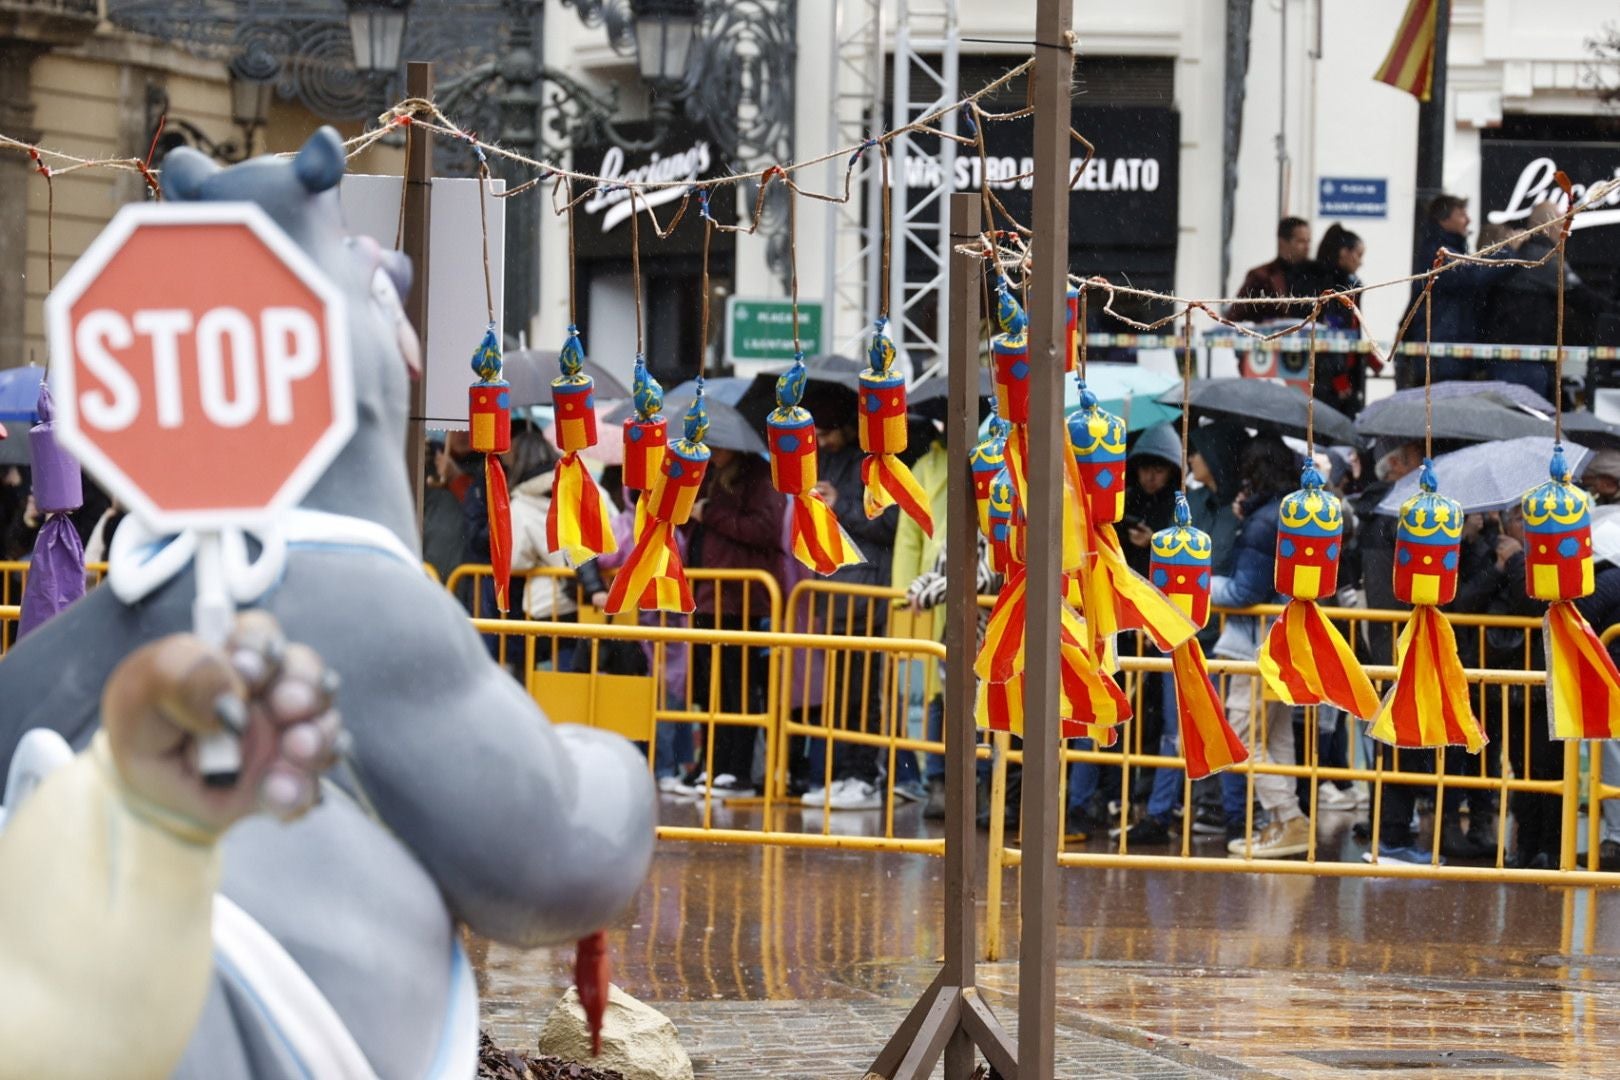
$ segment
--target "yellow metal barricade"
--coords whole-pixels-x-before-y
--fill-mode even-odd
[[[714,731],[723,726],[753,726],[763,733],[766,762],[781,761],[779,745],[787,729],[780,706],[785,696],[777,691],[781,673],[787,666],[780,658],[794,651],[823,653],[836,665],[844,655],[885,656],[937,664],[945,654],[937,642],[905,639],[658,626],[584,625],[529,621],[474,619],[473,626],[482,634],[524,642],[512,655],[533,656],[535,641],[561,637],[573,638],[588,661],[580,675],[585,681],[586,705],[568,718],[625,732],[608,703],[617,690],[598,666],[608,643],[631,643],[651,649],[652,680],[658,684],[662,675],[661,651],[677,648],[763,650],[770,655],[768,683],[762,710],[724,711],[720,707],[719,664],[711,664],[708,687],[693,687],[686,695],[674,695],[650,714],[656,724],[699,724],[705,728],[705,740],[712,753]],[[891,812],[880,835],[839,835],[797,802],[784,802],[779,785],[768,781],[759,798],[721,802],[705,788],[695,804],[695,824],[661,824],[659,837],[669,839],[942,854],[944,841],[923,836],[896,836]],[[633,732],[648,744],[649,769],[656,769],[654,727],[641,724]],[[747,572],[713,572],[734,575],[725,579],[736,585],[747,579]],[[919,748],[941,749],[940,745],[911,741]],[[555,722],[564,718],[548,705],[547,712]]]
[[[1473,639],[1479,657],[1489,656],[1487,634],[1497,631],[1496,654],[1513,653],[1514,669],[1474,669],[1467,672],[1475,708],[1491,740],[1482,753],[1469,756],[1466,770],[1448,771],[1445,753],[1395,751],[1388,767],[1381,752],[1369,761],[1359,753],[1363,724],[1348,716],[1351,756],[1347,766],[1322,765],[1316,707],[1304,709],[1303,741],[1295,750],[1303,763],[1255,762],[1256,749],[1265,746],[1264,710],[1251,698],[1248,729],[1250,761],[1230,771],[1245,778],[1245,836],[1254,836],[1255,776],[1276,775],[1307,779],[1311,789],[1306,809],[1311,841],[1303,857],[1254,858],[1251,839],[1242,854],[1211,857],[1193,854],[1193,805],[1191,784],[1180,776],[1180,843],[1169,854],[1132,851],[1129,845],[1134,775],[1141,770],[1185,769],[1183,757],[1158,754],[1158,746],[1143,746],[1141,724],[1128,722],[1117,746],[1108,750],[1064,748],[1064,777],[1076,761],[1121,770],[1119,807],[1110,818],[1118,833],[1104,846],[1060,841],[1060,865],[1169,870],[1188,872],[1253,872],[1331,876],[1407,877],[1573,885],[1620,885],[1620,873],[1598,872],[1602,800],[1620,795],[1620,786],[1605,785],[1600,777],[1601,744],[1593,745],[1584,771],[1580,742],[1535,746],[1532,726],[1548,722],[1531,693],[1513,689],[1543,686],[1538,619],[1495,616],[1448,615],[1460,642]],[[1318,796],[1323,780],[1369,785],[1369,807],[1356,813],[1369,820],[1371,861],[1336,861],[1317,850]],[[1377,858],[1384,790],[1396,784],[1428,789],[1436,805],[1428,865]],[[1441,865],[1441,821],[1448,790],[1495,795],[1494,819],[1487,824],[1495,849],[1489,866]],[[1546,870],[1508,866],[1510,797],[1520,794],[1558,797],[1560,836],[1556,862]],[[1023,761],[1006,736],[998,735],[992,784],[987,937],[993,953],[999,941],[999,900],[1003,868],[1019,864],[1022,853],[1001,836],[1006,803],[1005,765]],[[1169,672],[1169,660],[1121,636],[1121,664],[1127,692],[1140,715],[1147,674]],[[1398,633],[1410,612],[1328,608],[1323,611],[1354,641],[1369,627],[1383,625]],[[1258,678],[1258,663],[1210,658],[1209,667],[1223,701],[1231,678]],[[1590,781],[1587,869],[1578,869],[1582,779]],[[1374,682],[1387,686],[1394,676],[1393,655],[1386,663],[1365,668]],[[1274,617],[1282,607],[1270,605],[1216,614],[1221,619],[1234,615]],[[1433,755],[1433,766],[1420,771],[1409,764],[1416,754]],[[1488,830],[1471,820],[1472,836]],[[1619,757],[1610,775],[1620,784]],[[1620,634],[1619,626],[1604,636],[1606,641]],[[1504,647],[1502,636],[1519,639]],[[1551,763],[1536,754],[1554,754]]]

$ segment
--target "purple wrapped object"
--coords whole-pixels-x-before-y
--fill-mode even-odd
[[[53,410],[47,383],[41,384],[38,406],[39,421],[29,432],[32,455],[33,490],[36,507],[47,516],[36,539],[22,602],[18,632],[19,638],[54,616],[85,594],[84,554],[80,538],[68,514],[82,505],[82,484],[79,462],[60,448],[53,434]]]
[[[32,460],[32,490],[37,508],[44,514],[76,511],[83,503],[81,468],[77,460],[58,446],[54,436],[54,409],[47,382],[41,382],[37,407],[38,421],[29,431]]]

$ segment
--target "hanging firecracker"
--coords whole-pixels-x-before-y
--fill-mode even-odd
[[[507,480],[499,458],[511,448],[510,385],[503,377],[502,351],[496,326],[491,322],[472,358],[471,365],[478,378],[469,388],[469,432],[471,448],[485,457],[485,497],[488,520],[490,556],[497,608],[503,615],[509,610],[509,591],[512,544],[510,505]]]
[[[1006,463],[1007,423],[993,401],[990,406],[990,427],[968,455],[968,464],[973,474],[973,500],[979,508],[979,530],[989,539],[990,533],[990,486]]]
[[[1161,650],[1168,653],[1197,633],[1192,621],[1127,564],[1113,524],[1124,517],[1126,426],[1119,417],[1102,409],[1097,399],[1080,378],[1080,407],[1069,416],[1067,426],[1069,445],[1083,500],[1085,539],[1090,556],[1085,567],[1086,612],[1094,652],[1106,658],[1111,652],[1110,639],[1121,630],[1144,630]]]
[[[1549,708],[1553,738],[1620,738],[1620,674],[1606,649],[1572,601],[1593,592],[1595,571],[1592,551],[1590,507],[1587,494],[1570,482],[1570,470],[1561,445],[1552,454],[1549,480],[1525,493],[1520,503],[1525,525],[1525,566],[1527,595],[1550,604],[1544,621],[1547,644]]]
[[[869,368],[859,374],[858,436],[861,449],[867,454],[862,464],[865,514],[874,519],[891,505],[898,505],[930,538],[933,534],[933,524],[927,495],[898,455],[904,452],[908,442],[906,386],[904,376],[894,369],[896,350],[888,329],[888,317],[877,318],[868,352]]]
[[[1247,749],[1226,720],[1224,707],[1209,676],[1203,648],[1195,635],[1173,649],[1171,655],[1183,755],[1188,777],[1195,780],[1248,759]],[[1152,536],[1149,580],[1200,629],[1209,623],[1212,547],[1210,535],[1194,527],[1184,491],[1175,494],[1175,523]]]
[[[801,403],[808,379],[802,353],[798,353],[792,366],[777,379],[777,408],[766,417],[773,486],[792,501],[791,547],[799,561],[822,575],[831,574],[840,567],[864,561],[862,555],[838,521],[837,516],[814,489],[817,482],[817,436],[812,415]]]
[[[685,416],[683,436],[669,445],[656,481],[645,501],[646,510],[642,528],[632,550],[614,579],[605,608],[609,614],[620,614],[634,604],[642,609],[689,613],[696,607],[678,550],[674,529],[687,523],[709,462],[710,450],[704,443],[709,424],[701,382]]]
[[[1469,752],[1478,752],[1486,742],[1473,710],[1466,677],[1450,624],[1437,609],[1456,597],[1463,517],[1459,503],[1438,493],[1433,464],[1425,457],[1419,474],[1420,490],[1401,506],[1394,552],[1394,592],[1397,600],[1414,607],[1397,643],[1397,678],[1383,701],[1368,735],[1398,747],[1423,748],[1451,745],[1465,745]]]
[[[997,283],[997,319],[1002,331],[991,339],[993,385],[998,413],[1008,424],[1019,425],[1027,423],[1029,415],[1029,389],[1030,369],[1028,349],[1027,319],[1021,307],[1013,296],[1010,284],[1004,276]]]
[[[1004,575],[1010,572],[1013,560],[1009,545],[1013,496],[1011,479],[1006,469],[1002,466],[988,485],[983,529],[988,545],[991,568],[994,573]]]
[[[988,618],[983,644],[975,660],[975,671],[980,681],[976,707],[977,724],[985,728],[1023,733],[1024,614],[1027,578],[1024,562],[1027,531],[1013,481],[1004,467],[991,485],[990,540],[992,550],[1004,548],[1007,577]],[[1070,604],[1060,604],[1060,714],[1062,738],[1092,737],[1106,747],[1117,739],[1117,726],[1132,715],[1128,700],[1117,683],[1104,672],[1090,648],[1079,615]]]
[[[632,397],[635,414],[623,421],[623,485],[626,490],[647,491],[653,486],[667,448],[667,419],[662,415],[663,393],[661,385],[647,370],[643,356],[638,353],[635,360],[632,384]]]
[[[1281,499],[1274,580],[1277,590],[1289,598],[1281,617],[1271,626],[1258,663],[1268,685],[1283,701],[1295,705],[1333,704],[1362,719],[1374,717],[1380,701],[1346,640],[1321,613],[1315,600],[1335,593],[1343,524],[1340,502],[1336,496],[1323,490],[1323,479],[1313,462],[1305,463],[1300,488]]]
[[[617,550],[608,504],[578,453],[597,444],[597,424],[594,399],[594,380],[582,370],[586,357],[575,325],[568,326],[568,336],[558,359],[562,374],[552,381],[555,443],[562,456],[557,465],[547,521],[548,543],[552,550],[563,553],[575,565]]]

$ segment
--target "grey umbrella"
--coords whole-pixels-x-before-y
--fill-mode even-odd
[[[1501,510],[1516,503],[1525,492],[1547,480],[1554,443],[1553,438],[1536,436],[1481,443],[1435,457],[1433,463],[1440,493],[1458,501],[1465,513]],[[1378,505],[1376,513],[1397,516],[1404,501],[1419,489],[1419,472],[1415,470],[1399,481]],[[1585,448],[1565,441],[1564,452],[1573,477],[1579,477],[1592,453]]]
[[[769,453],[765,441],[737,409],[705,394],[705,405],[709,421],[709,429],[704,443],[709,447],[763,455]],[[671,442],[681,437],[684,417],[693,400],[693,395],[677,392],[666,396],[662,412],[668,423],[668,436]],[[602,418],[605,425],[620,424],[635,413],[632,401],[623,401]]]
[[[560,374],[557,350],[520,349],[507,352],[503,356],[504,376],[511,385],[511,406],[516,407],[552,404],[551,380]],[[617,377],[598,364],[587,360],[583,367],[584,372],[595,380],[594,393],[599,400],[612,400],[630,397],[630,391]]]
[[[1432,435],[1437,439],[1477,442],[1536,436],[1551,437],[1554,431],[1551,421],[1514,407],[1491,392],[1461,396],[1438,397],[1432,401]],[[1355,422],[1356,429],[1364,436],[1420,439],[1424,437],[1426,420],[1425,402],[1420,394],[1384,405],[1376,411],[1366,410]]]
[[[1306,430],[1308,398],[1303,392],[1285,384],[1257,378],[1223,377],[1192,381],[1188,409],[1195,415],[1233,419],[1249,427],[1302,437]],[[1358,438],[1351,420],[1332,407],[1316,401],[1314,409],[1314,434],[1319,442],[1354,446]],[[1174,406],[1181,405],[1182,390],[1178,385],[1156,398],[1159,403]]]
[[[908,410],[914,414],[945,422],[948,410],[949,380],[948,373],[941,371],[908,391]],[[981,366],[978,371],[978,383],[976,394],[978,400],[979,418],[981,422],[989,415],[990,404],[994,396],[994,388],[990,373]]]
[[[1583,445],[1595,450],[1608,449],[1620,449],[1620,426],[1603,421],[1590,412],[1584,411],[1567,412],[1563,418],[1563,428],[1566,433]]]
[[[10,421],[2,425],[8,437],[0,441],[0,466],[31,466],[31,454],[28,434],[29,424],[25,422]]]
[[[1509,407],[1521,406],[1549,416],[1554,412],[1554,405],[1524,385],[1502,381],[1445,381],[1432,384],[1432,395],[1435,400],[1486,395]],[[1424,399],[1424,387],[1418,386],[1396,392],[1375,402],[1371,402],[1359,413],[1358,421],[1366,422],[1377,418],[1383,410],[1394,407],[1405,401],[1416,400],[1420,402]]]

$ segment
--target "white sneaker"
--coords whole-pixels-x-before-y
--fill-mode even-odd
[[[756,790],[752,784],[740,780],[732,774],[718,774],[709,790],[715,800],[724,801],[731,799],[751,798],[756,796]]]
[[[808,789],[800,798],[801,805],[807,807],[822,808],[825,802],[828,788],[824,785],[817,785]],[[833,781],[832,790],[836,792],[843,781]]]
[[[1360,810],[1369,810],[1371,804],[1369,786],[1367,782],[1353,782],[1350,792],[1355,801],[1355,809]]]
[[[677,794],[689,797],[701,797],[707,786],[708,776],[707,771],[701,771],[689,779],[678,778],[670,790]]]
[[[846,779],[835,786],[826,805],[831,809],[844,810],[863,810],[880,809],[883,805],[882,795],[876,787],[867,781],[856,779]]]
[[[1317,804],[1319,810],[1337,812],[1353,812],[1358,808],[1355,796],[1351,791],[1342,789],[1332,782],[1325,781],[1320,784],[1318,789]]]
[[[663,793],[680,794],[682,787],[682,781],[679,773],[660,777],[657,783],[658,790]]]

